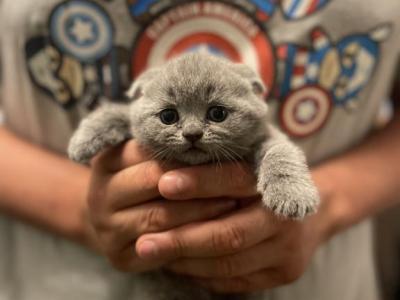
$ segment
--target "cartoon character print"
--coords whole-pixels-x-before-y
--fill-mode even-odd
[[[254,5],[254,10],[259,20],[264,22],[269,20],[273,16],[276,11],[276,9],[280,8],[282,12],[284,17],[288,20],[297,20],[311,15],[321,9],[328,4],[332,0],[249,0],[250,4]],[[232,1],[235,2],[240,3],[240,1]]]
[[[234,61],[244,62],[260,73],[268,88],[266,99],[272,95],[281,100],[280,111],[281,126],[293,137],[307,137],[323,127],[334,107],[353,107],[358,95],[368,82],[375,68],[379,54],[379,45],[388,35],[388,26],[381,26],[366,34],[355,34],[344,38],[334,44],[323,30],[317,28],[311,32],[312,49],[295,44],[287,44],[275,48],[268,35],[268,29],[265,25],[280,10],[288,22],[312,15],[326,6],[331,0],[234,0],[230,1],[146,0],[127,0],[123,3],[113,0],[69,0],[57,4],[49,15],[49,35],[32,37],[26,44],[26,50],[28,69],[34,83],[51,96],[63,107],[68,108],[77,102],[90,109],[94,108],[103,97],[113,100],[124,100],[123,93],[129,85],[144,69],[161,64],[172,57],[188,51],[204,52],[226,57]],[[131,51],[114,43],[115,27],[111,18],[99,3],[107,4],[112,2],[126,6],[135,23],[140,23],[142,27],[135,39]]]
[[[81,64],[72,57],[64,56],[54,47],[48,43],[46,37],[34,37],[28,41],[25,48],[28,61],[28,68],[33,81],[61,105],[67,107],[73,104],[74,100],[82,94],[84,89],[83,82],[83,72]]]
[[[390,25],[382,25],[365,34],[353,34],[342,39],[335,45],[321,28],[316,28],[311,34],[313,47],[311,49],[293,44],[289,44],[278,47],[278,58],[284,66],[283,78],[276,97],[280,99],[285,99],[281,107],[281,123],[288,133],[296,137],[305,137],[313,133],[323,126],[329,116],[331,104],[341,107],[350,108],[355,106],[357,97],[370,79],[376,66],[379,55],[379,44],[389,36],[390,30]]]
[[[129,57],[128,50],[113,45],[114,28],[111,20],[103,8],[92,1],[74,0],[62,2],[54,8],[49,17],[49,36],[37,36],[28,40],[25,47],[28,64],[28,69],[34,83],[47,93],[59,104],[65,108],[71,107],[79,99],[82,105],[90,109],[94,108],[102,96],[118,100],[123,98],[122,91],[129,86]]]
[[[297,20],[311,15],[321,9],[328,4],[332,0],[281,0],[280,2],[283,13],[285,17],[289,20]]]
[[[140,51],[133,51],[133,55],[126,49],[114,44],[115,28],[110,17],[102,6],[93,0],[66,0],[55,6],[49,16],[49,36],[36,36],[28,40],[26,44],[27,65],[33,81],[38,87],[47,93],[64,108],[74,105],[78,99],[88,108],[95,107],[102,95],[115,100],[123,98],[122,92],[129,86],[129,82],[138,75],[140,67],[134,67],[134,73],[129,65],[133,58],[133,65],[138,65],[134,58]],[[312,13],[321,7],[326,1],[317,1],[318,5],[301,5],[285,0],[249,0],[245,6],[241,0],[231,1],[209,1],[208,6],[241,15],[242,20],[251,25],[248,34],[240,34],[247,30],[235,24],[226,22],[225,29],[240,36],[241,45],[236,45],[232,40],[225,38],[223,32],[214,32],[218,26],[203,33],[199,24],[199,31],[181,36],[165,55],[165,59],[186,51],[201,51],[228,57],[233,60],[246,62],[262,73],[267,85],[271,88],[275,75],[273,69],[266,69],[264,65],[274,65],[274,51],[266,33],[255,23],[259,21],[266,22],[273,16],[277,8],[293,13],[292,18]],[[192,4],[194,1],[180,0],[126,0],[127,7],[135,22],[147,24],[157,21],[158,17],[172,9]],[[219,16],[210,11],[209,17],[217,21]],[[112,0],[101,0],[105,3],[116,1]],[[306,6],[312,9],[301,10]],[[266,53],[263,57],[259,51]],[[184,24],[185,16],[181,16]],[[251,55],[257,59],[250,59]]]

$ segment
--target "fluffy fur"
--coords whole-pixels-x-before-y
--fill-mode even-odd
[[[159,68],[149,70],[139,77],[128,92],[131,102],[126,105],[110,104],[100,108],[83,121],[72,138],[68,151],[71,158],[79,163],[85,163],[102,149],[118,144],[129,138],[134,138],[153,151],[156,157],[166,160],[174,160],[193,165],[207,163],[216,163],[229,160],[244,160],[253,164],[258,180],[257,188],[266,207],[280,216],[301,219],[310,213],[315,212],[319,199],[317,191],[311,179],[303,152],[283,134],[269,123],[267,117],[267,105],[260,97],[265,88],[259,76],[248,67],[241,64],[235,64],[223,59],[201,54],[188,54],[171,61]],[[206,293],[201,298],[199,293],[193,294],[179,293],[171,287],[171,293],[165,297],[158,296],[153,299],[214,299]],[[166,109],[175,109],[179,115],[179,120],[170,125],[163,124],[159,114]],[[223,107],[227,114],[226,119],[220,122],[211,121],[207,116],[210,107]],[[150,280],[148,286],[157,286],[159,280]],[[197,136],[196,141],[190,140],[187,136]],[[165,282],[172,280],[159,274]],[[165,293],[169,293],[167,287]]]

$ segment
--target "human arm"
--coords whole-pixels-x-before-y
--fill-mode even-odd
[[[2,176],[0,176],[0,211],[4,214],[10,215],[78,242],[86,244],[86,216],[85,195],[90,173],[88,168],[75,164],[67,159],[23,140],[4,127],[0,127],[0,163]]]
[[[135,237],[132,227],[142,234],[151,230],[170,228],[174,225],[200,219],[208,219],[225,211],[234,204],[211,203],[205,207],[200,201],[190,201],[183,206],[176,203],[158,201],[139,205],[152,200],[159,195],[157,188],[158,180],[163,173],[162,167],[154,161],[150,161],[149,155],[142,150],[136,143],[131,141],[98,158],[94,163],[96,171],[77,164],[60,155],[56,154],[25,141],[4,127],[0,127],[0,165],[1,169],[0,184],[0,212],[84,245],[107,256],[116,264],[120,263],[122,252],[109,254],[111,247],[120,246],[116,240],[128,240],[131,245]],[[109,202],[114,204],[123,202],[127,205],[121,210],[110,209]],[[164,215],[176,216],[170,220],[155,220],[154,216]],[[137,271],[139,267],[135,262],[134,257],[129,257],[130,268]],[[177,206],[193,213],[177,215]],[[87,206],[90,189],[92,207]],[[150,268],[150,264],[142,264],[140,268]],[[99,168],[108,170],[96,173]],[[102,194],[107,189],[108,195]],[[149,223],[141,223],[147,219]],[[127,218],[117,218],[123,215]],[[111,199],[110,194],[115,196]]]
[[[163,259],[171,262],[169,268],[174,271],[197,278],[207,287],[220,292],[239,292],[252,291],[275,287],[294,281],[304,272],[310,259],[317,248],[332,236],[367,218],[399,202],[400,188],[399,182],[400,174],[400,116],[398,111],[388,127],[372,135],[363,143],[349,152],[320,165],[313,170],[312,174],[321,196],[322,202],[318,213],[302,222],[285,221],[276,218],[257,203],[217,220],[190,225],[162,233],[142,235],[137,242],[137,251],[142,259]],[[159,182],[160,192],[167,198],[179,200],[225,194],[251,195],[251,174],[246,176],[240,168],[224,174],[225,184],[221,182],[211,168],[199,167],[169,172]],[[186,189],[181,185],[179,191],[173,191],[172,185],[176,176],[183,176],[187,184]],[[156,251],[141,252],[141,244],[150,240],[157,246]],[[204,185],[208,185],[208,190],[202,189]],[[276,257],[275,253],[282,254]]]

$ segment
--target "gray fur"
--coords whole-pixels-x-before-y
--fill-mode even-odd
[[[94,112],[81,122],[80,126],[71,139],[69,144],[68,151],[69,157],[75,161],[86,164],[94,156],[99,152],[107,147],[114,146],[122,142],[127,139],[132,137],[130,132],[129,107],[125,105],[116,105],[106,104]]]
[[[284,217],[288,217],[296,219],[302,219],[307,215],[316,211],[319,201],[319,196],[316,188],[311,178],[304,153],[276,128],[269,124],[269,138],[260,145],[256,154],[256,172],[258,176],[257,190],[261,193],[263,199],[263,203],[276,214]]]
[[[282,133],[268,122],[267,115],[268,106],[260,97],[265,88],[259,76],[247,66],[233,63],[223,59],[201,54],[188,54],[169,62],[160,68],[149,70],[138,78],[127,93],[132,99],[131,103],[124,106],[109,105],[95,112],[82,122],[71,141],[69,149],[69,156],[76,161],[85,163],[103,148],[117,144],[130,137],[134,137],[142,144],[153,150],[155,157],[165,160],[175,160],[192,165],[225,161],[246,160],[254,164],[258,181],[257,188],[266,207],[278,215],[287,218],[301,219],[316,210],[319,200],[318,192],[312,181],[303,152]],[[218,123],[206,120],[205,116],[209,107],[217,105],[226,107],[229,113],[225,121]],[[166,108],[178,109],[180,120],[172,125],[166,125],[161,122],[159,113]],[[194,294],[183,296],[167,284],[171,293],[165,288],[166,298],[154,296],[154,299],[174,299],[178,300],[197,299]],[[185,133],[202,133],[202,138],[193,144],[183,137]],[[189,150],[194,145],[198,150]],[[156,279],[153,286],[159,286]]]

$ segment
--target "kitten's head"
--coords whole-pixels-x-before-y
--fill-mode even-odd
[[[264,91],[264,87],[260,78],[247,66],[240,64],[235,64],[225,60],[208,55],[194,54],[187,54],[169,62],[161,68],[153,69],[146,72],[137,79],[127,94],[132,98],[131,114],[133,135],[141,143],[152,149],[157,157],[164,159],[169,159],[191,164],[199,164],[213,161],[232,160],[239,160],[252,151],[251,147],[264,136],[266,123],[267,105],[260,97]]]

